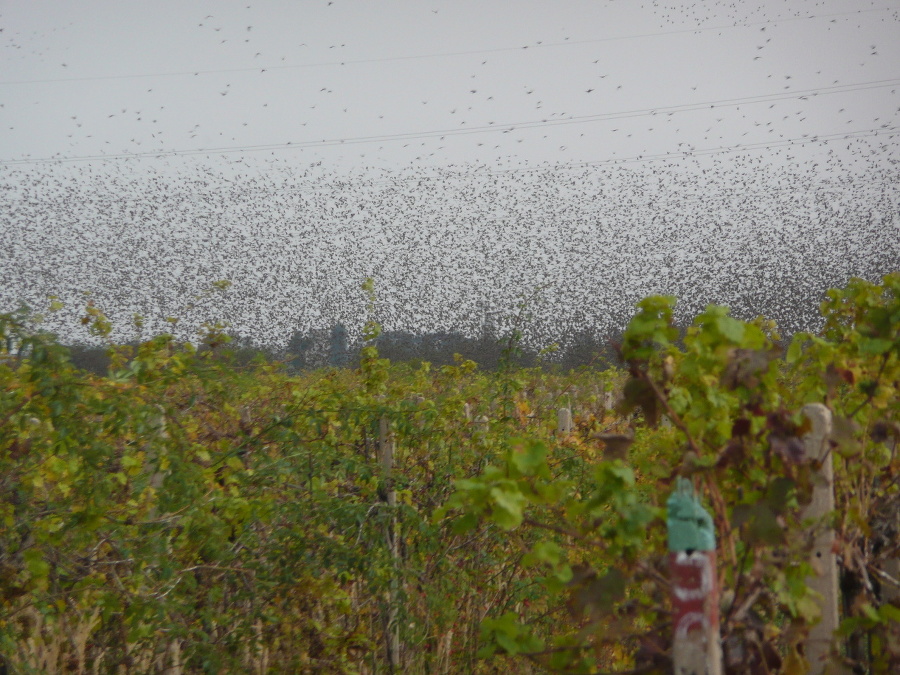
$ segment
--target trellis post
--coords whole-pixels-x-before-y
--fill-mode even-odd
[[[845,671],[835,664],[830,664],[831,645],[839,625],[839,579],[837,559],[833,549],[835,537],[833,529],[829,526],[822,527],[821,519],[834,511],[833,464],[828,441],[832,430],[832,416],[830,410],[821,403],[812,403],[803,406],[803,412],[811,424],[811,429],[803,439],[806,457],[817,465],[821,480],[814,483],[811,502],[803,511],[803,519],[815,519],[817,529],[810,561],[817,575],[807,579],[807,585],[820,596],[821,620],[811,627],[806,643],[805,656],[809,662],[811,675]]]
[[[723,675],[719,626],[719,593],[716,569],[715,534],[712,517],[702,507],[690,480],[679,476],[674,492],[667,501],[667,514],[669,563],[672,585],[673,623],[673,672],[677,675]]]
[[[484,436],[488,433],[489,429],[489,417],[483,415],[476,418],[475,423],[475,433],[479,435]]]
[[[882,601],[895,604],[900,604],[900,589],[891,582],[882,583]],[[893,580],[900,580],[900,558],[892,558],[887,560],[884,566],[885,573]]]
[[[416,408],[416,412],[419,413],[418,420],[416,424],[417,429],[423,430],[425,426],[425,421],[421,415],[426,401],[425,397],[421,394],[414,394],[413,400]]]
[[[560,408],[557,413],[557,432],[563,435],[567,435],[572,433],[574,427],[573,423],[571,410],[568,408]]]
[[[615,404],[615,395],[613,391],[609,390],[604,393],[603,405],[605,412],[610,412],[614,410]]]

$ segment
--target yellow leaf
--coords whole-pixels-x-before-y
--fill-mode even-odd
[[[782,674],[787,675],[804,675],[810,671],[810,663],[793,648],[788,654],[783,664]]]

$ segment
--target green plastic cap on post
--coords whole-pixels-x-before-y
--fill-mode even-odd
[[[679,477],[674,491],[667,501],[668,548],[671,552],[688,551],[715,551],[715,531],[712,517],[701,505],[690,480]]]

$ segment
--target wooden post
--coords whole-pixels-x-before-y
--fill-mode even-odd
[[[833,552],[834,532],[830,527],[822,528],[822,519],[834,510],[833,472],[832,456],[828,442],[832,429],[832,418],[830,410],[819,402],[803,406],[803,412],[812,424],[811,430],[804,438],[805,453],[809,460],[818,463],[821,480],[814,485],[811,502],[803,512],[803,519],[814,519],[817,528],[811,559],[812,566],[816,571],[816,575],[807,579],[808,587],[820,595],[821,620],[811,628],[806,642],[805,655],[810,664],[810,675],[843,671],[835,664],[830,662],[831,645],[839,623],[839,576],[836,556]]]
[[[156,433],[157,438],[163,440],[168,440],[169,436],[167,429],[167,423],[165,413],[165,409],[160,405],[156,405],[159,414],[154,416],[151,423]],[[151,477],[150,481],[150,485],[155,491],[160,489],[164,481],[165,473],[160,471],[155,471]],[[150,442],[145,446],[146,452],[145,471],[157,458],[157,451]]]
[[[149,485],[157,494],[161,488],[168,472],[159,470],[158,461],[158,450],[155,446],[155,442],[168,440],[167,424],[164,407],[157,405],[158,414],[153,415],[149,422],[154,432],[143,446],[145,457],[143,465],[143,472],[150,475]],[[154,495],[154,504],[147,513],[150,518],[155,518],[158,514],[159,495]]]
[[[572,433],[574,427],[572,418],[572,414],[569,408],[560,408],[557,413],[557,432],[563,435],[567,435]]]
[[[386,629],[387,639],[386,649],[392,673],[400,669],[400,648],[398,610],[399,585],[397,577],[398,572],[397,567],[400,555],[395,509],[396,505],[396,492],[394,488],[392,475],[394,460],[394,439],[390,427],[390,421],[385,417],[381,417],[379,428],[379,456],[382,472],[382,476],[386,486],[386,501],[391,510],[390,522],[386,534],[386,540],[391,555],[395,563],[395,568],[390,588],[388,602],[388,611],[386,619]]]
[[[673,622],[674,628],[672,654],[674,675],[723,675],[719,625],[719,593],[716,569],[715,534],[712,517],[704,510],[695,494],[690,480],[679,477],[676,489],[667,502],[669,562],[672,585]]]

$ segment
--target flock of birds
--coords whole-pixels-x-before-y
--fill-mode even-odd
[[[368,103],[357,120],[376,124],[409,114],[407,98],[421,115],[441,107],[442,123],[423,133],[373,135],[257,145],[246,136],[281,109],[303,135],[357,113],[338,98],[364,85],[345,65],[431,63],[438,53],[350,61],[344,42],[317,47],[328,63],[291,65],[309,49],[293,35],[288,56],[259,36],[250,4],[235,17],[200,16],[191,28],[214,48],[240,49],[247,67],[191,72],[122,75],[128,86],[155,77],[127,102],[58,112],[68,146],[50,157],[0,156],[0,313],[25,303],[39,311],[53,294],[65,307],[44,317],[44,325],[70,343],[92,340],[79,321],[88,301],[112,317],[115,340],[141,339],[165,331],[193,340],[204,322],[222,322],[246,341],[278,351],[293,334],[346,326],[357,339],[369,312],[362,281],[375,280],[376,317],[387,330],[417,333],[457,332],[469,336],[520,326],[530,347],[570,342],[586,332],[608,335],[624,327],[640,297],[660,293],[678,296],[678,319],[687,320],[709,303],[727,304],[738,317],[769,316],[787,333],[817,328],[823,291],[857,276],[873,280],[900,268],[900,166],[898,162],[896,92],[900,79],[864,81],[868,65],[882,60],[876,43],[853,65],[854,82],[811,70],[799,78],[774,56],[764,95],[706,100],[699,91],[695,103],[612,114],[581,114],[611,108],[632,82],[607,59],[593,60],[588,80],[566,79],[554,71],[537,83],[508,77],[495,60],[526,54],[518,69],[529,77],[555,48],[580,57],[607,39],[548,42],[459,53],[473,71],[448,77],[424,94],[414,86]],[[871,4],[848,11],[792,0],[756,4],[721,1],[689,4],[656,0],[645,8],[657,18],[661,32],[635,39],[740,27],[748,76],[763,73],[781,23],[856,21],[898,22],[900,13]],[[174,83],[184,76],[216,101],[222,115],[185,121]],[[49,37],[0,31],[0,46],[14,54]],[[458,163],[445,151],[455,136],[471,140],[472,159]],[[351,168],[304,159],[303,149],[350,158]],[[848,132],[817,137],[807,116],[825,119]],[[252,89],[278,73],[292,75],[295,88]],[[502,104],[522,111],[521,123],[499,132]],[[569,134],[570,146],[560,144],[551,130],[590,122],[599,125]],[[520,150],[543,143],[554,160],[521,160]],[[572,152],[603,153],[612,139],[621,144],[597,161],[577,162]],[[659,139],[675,139],[661,155],[651,149]],[[392,148],[410,162],[384,163]],[[232,282],[227,290],[212,288],[219,279]],[[87,139],[107,133],[100,147]],[[817,88],[806,94],[797,79]]]
[[[244,161],[226,166],[195,161],[155,169],[66,165],[14,169],[2,177],[0,310],[10,310],[22,301],[39,310],[53,293],[67,308],[46,317],[47,326],[70,342],[89,339],[77,321],[89,301],[112,317],[116,338],[126,340],[174,330],[191,340],[203,321],[227,322],[234,334],[277,350],[294,334],[344,324],[356,338],[367,316],[367,296],[359,287],[368,276],[375,281],[376,317],[386,329],[423,334],[446,331],[479,336],[488,321],[502,332],[518,321],[530,345],[562,342],[586,331],[601,335],[623,327],[641,296],[660,293],[679,296],[679,317],[689,319],[708,303],[727,304],[738,317],[766,314],[786,332],[816,328],[823,291],[857,276],[874,280],[900,267],[900,169],[885,148],[861,138],[840,152],[833,150],[815,166],[782,159],[782,167],[752,154],[608,167],[546,166],[531,170],[470,166],[347,173],[269,161],[250,169]],[[230,280],[227,291],[210,290],[214,281]],[[145,317],[143,329],[134,327],[133,315]]]

